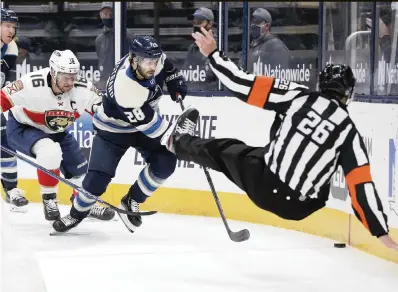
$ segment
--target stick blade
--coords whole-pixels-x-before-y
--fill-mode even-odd
[[[237,232],[232,232],[232,230],[229,234],[231,240],[235,242],[240,242],[248,240],[250,238],[250,234],[249,230],[245,229],[244,229]]]
[[[158,211],[142,211],[137,214],[143,216],[148,216],[156,214]]]

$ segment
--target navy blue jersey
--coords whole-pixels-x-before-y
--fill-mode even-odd
[[[158,103],[163,93],[161,88],[156,81],[156,76],[162,71],[165,55],[163,55],[159,63],[154,76],[148,80],[138,80],[135,76],[130,65],[129,56],[125,55],[116,65],[111,75],[108,80],[102,106],[94,117],[93,123],[99,129],[111,132],[120,133],[132,133],[140,131],[151,138],[156,138],[161,136],[166,130],[168,126],[168,122],[162,118],[158,111]]]
[[[14,69],[18,53],[18,48],[15,42],[16,41],[12,41],[8,44],[4,44],[2,48],[1,49],[1,58],[0,65],[1,63],[0,84],[2,88],[8,80],[10,82],[9,77],[10,70]]]

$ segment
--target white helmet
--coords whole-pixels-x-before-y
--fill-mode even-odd
[[[52,54],[49,61],[50,69],[51,69],[53,73],[53,77],[54,81],[56,81],[56,77],[58,72],[75,74],[78,74],[80,69],[80,64],[77,58],[73,52],[69,50],[67,50],[61,51],[57,50],[52,53]]]

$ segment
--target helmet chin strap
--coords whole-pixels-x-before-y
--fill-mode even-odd
[[[65,92],[63,91],[58,87],[57,82],[57,76],[58,72],[56,70],[53,76],[51,73],[52,77],[52,79],[53,83],[57,90],[58,89],[61,93],[58,94],[62,94]]]

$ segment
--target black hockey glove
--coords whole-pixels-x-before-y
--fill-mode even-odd
[[[167,88],[172,100],[178,102],[177,98],[178,94],[180,95],[183,100],[187,94],[187,84],[185,79],[183,76],[181,71],[179,71],[175,73],[170,75],[165,78],[165,81]]]

